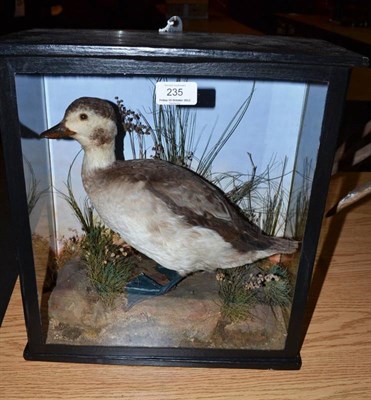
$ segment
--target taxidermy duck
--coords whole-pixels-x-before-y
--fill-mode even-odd
[[[109,102],[96,98],[84,97],[76,100],[69,105],[61,122],[40,136],[48,138],[62,138],[71,137],[80,143],[84,151],[82,170],[82,179],[84,187],[95,209],[105,224],[120,235],[127,243],[159,264],[158,269],[170,279],[169,284],[161,285],[146,275],[139,275],[125,287],[129,293],[157,295],[164,294],[190,273],[201,270],[208,271],[238,267],[277,254],[287,254],[295,252],[298,243],[288,239],[267,236],[259,228],[244,217],[237,207],[231,203],[220,189],[189,169],[158,159],[146,159],[122,161],[115,161],[115,137],[117,133],[117,120],[115,110]]]

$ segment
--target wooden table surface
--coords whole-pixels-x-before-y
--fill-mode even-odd
[[[308,309],[314,311],[302,351],[303,365],[301,371],[274,371],[149,367],[136,367],[93,365],[23,361],[22,354],[26,341],[19,287],[17,286],[0,332],[0,398],[5,400],[14,399],[124,399],[139,400],[157,399],[164,400],[191,399],[308,400],[353,400],[370,399],[371,387],[371,220],[371,201],[367,200],[333,217],[325,219]],[[333,178],[329,198],[329,208],[343,194],[359,181],[371,180],[371,173],[346,173]]]

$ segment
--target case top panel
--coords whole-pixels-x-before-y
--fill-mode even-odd
[[[246,62],[281,63],[340,66],[368,66],[368,58],[322,40],[276,36],[255,36],[228,34],[204,33],[161,33],[154,31],[90,30],[66,30],[62,29],[52,30],[35,29],[28,31],[19,32],[4,36],[0,40],[0,56],[24,56],[31,57],[35,56],[82,57],[88,56],[97,57],[120,57],[139,58],[144,57],[182,59]]]

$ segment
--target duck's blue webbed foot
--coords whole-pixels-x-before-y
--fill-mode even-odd
[[[165,294],[178,284],[184,277],[180,275],[175,271],[165,268],[159,265],[156,265],[156,270],[166,276],[169,280],[169,282],[163,285],[160,284],[149,276],[145,274],[141,274],[136,277],[127,284],[125,288],[128,294],[127,299],[127,308],[131,307],[135,304],[148,298],[153,296],[157,296]]]
[[[149,295],[149,296],[158,294],[162,287],[160,284],[146,274],[142,273],[130,281],[126,286],[126,291],[129,293],[135,293],[141,295]]]

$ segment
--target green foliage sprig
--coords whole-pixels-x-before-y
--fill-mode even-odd
[[[116,297],[123,293],[125,287],[132,275],[133,263],[128,257],[124,247],[114,242],[114,232],[100,223],[96,223],[85,236],[82,241],[81,248],[82,252],[81,257],[86,267],[87,274],[90,281],[103,302],[108,306],[112,306]]]
[[[266,304],[273,307],[276,306],[285,307],[290,305],[292,288],[287,270],[276,263],[267,270],[256,265],[254,272],[250,272],[255,268],[248,266],[244,266],[232,269],[218,270],[216,277],[219,285],[219,294],[221,301],[221,309],[224,317],[233,321],[237,321],[245,319],[248,317],[253,306],[257,304]]]
[[[48,192],[48,188],[41,190],[39,188],[39,182],[36,178],[34,170],[30,161],[24,156],[24,162],[27,167],[29,172],[28,181],[26,182],[27,196],[28,214],[30,215],[37,203],[40,199],[42,195]]]

